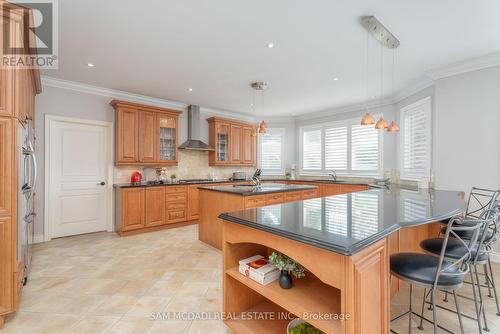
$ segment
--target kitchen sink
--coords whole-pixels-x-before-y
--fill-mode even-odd
[[[354,183],[351,181],[342,181],[336,180],[338,181],[323,179],[318,179],[314,180],[311,181],[315,182],[330,183]]]

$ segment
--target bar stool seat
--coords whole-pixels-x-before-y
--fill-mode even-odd
[[[473,236],[473,232],[469,231],[456,231],[457,234],[461,239],[466,240],[470,240]],[[496,236],[495,232],[491,230],[486,230],[486,235],[484,241],[485,242],[495,241],[496,237]],[[447,227],[443,226],[441,229],[441,235],[445,235]]]
[[[436,277],[440,261],[440,259],[431,255],[416,253],[399,253],[391,255],[390,260],[390,268],[392,274],[399,278],[421,284],[429,287],[433,285]],[[442,273],[447,273],[439,276],[437,286],[441,289],[455,289],[459,287],[463,284],[464,276],[462,272],[458,268],[447,261],[443,261],[442,265],[442,269],[449,267]]]
[[[459,240],[450,238],[447,243],[444,257],[450,259],[459,259],[466,255],[468,251],[466,246]],[[432,238],[421,241],[420,246],[426,253],[432,254],[439,257],[441,252],[443,245],[444,238]],[[479,251],[479,255],[477,259],[478,263],[486,263],[488,260],[488,253],[483,251]],[[471,254],[471,258],[475,259],[477,254],[477,250],[472,250]]]

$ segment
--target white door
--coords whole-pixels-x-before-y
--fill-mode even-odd
[[[48,192],[48,202],[46,206],[49,211],[47,216],[51,238],[67,236],[106,230],[110,219],[111,204],[109,198],[111,190],[109,182],[109,169],[111,144],[110,133],[110,124],[103,122],[92,122],[47,116],[46,137],[50,142],[45,145],[50,149],[45,159],[49,159],[46,173],[49,177]]]

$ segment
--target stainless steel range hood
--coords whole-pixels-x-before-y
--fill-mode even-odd
[[[197,150],[204,151],[213,151],[214,149],[200,140],[200,110],[199,106],[195,105],[188,105],[188,121],[187,119],[188,126],[188,139],[184,143],[179,146],[179,149]]]

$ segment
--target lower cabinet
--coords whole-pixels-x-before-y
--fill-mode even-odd
[[[165,209],[166,205],[165,198],[165,187],[154,187],[150,188],[145,188],[145,226],[147,227],[152,226],[156,226],[164,224],[165,218]]]
[[[128,188],[126,189],[122,189],[121,194],[122,194],[120,202],[120,209],[120,213],[117,217],[121,218],[119,229],[121,231],[127,231],[139,229],[145,226],[145,188]]]

